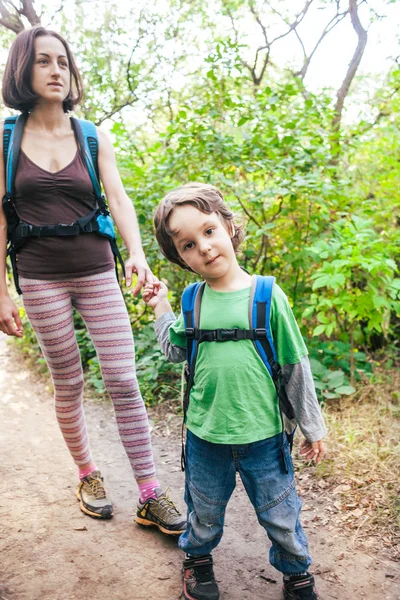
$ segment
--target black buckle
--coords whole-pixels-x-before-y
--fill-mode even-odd
[[[186,328],[185,333],[187,338],[191,339],[195,337],[195,329],[193,328]]]
[[[98,231],[98,225],[95,229],[93,226],[94,225],[92,220],[90,220],[82,229],[83,232],[88,233]],[[97,226],[97,223],[96,224]]]
[[[216,341],[238,341],[238,328],[233,328],[235,329],[217,329],[216,331],[216,335],[215,337]]]
[[[25,223],[20,223],[19,229],[19,233],[20,237],[26,238],[24,237],[29,237],[32,230],[32,225]]]
[[[267,337],[267,333],[265,328],[255,328],[254,331],[255,339],[264,339]]]

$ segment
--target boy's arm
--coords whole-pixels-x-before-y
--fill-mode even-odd
[[[152,284],[146,284],[142,293],[143,299],[148,306],[154,310],[156,320],[154,326],[157,339],[166,358],[173,363],[183,362],[186,358],[186,351],[185,347],[174,344],[170,341],[170,328],[175,324],[179,333],[180,320],[176,318],[168,301],[168,290],[165,283],[161,282],[157,287]],[[178,338],[180,334],[175,332]]]
[[[282,365],[283,379],[288,399],[293,409],[296,420],[309,445],[318,443],[326,434],[326,430],[316,394],[306,347],[300,331],[286,296],[278,284],[274,284],[271,308],[271,326],[278,357],[278,362]]]
[[[308,442],[316,442],[322,439],[327,433],[320,407],[316,394],[308,356],[304,356],[301,361],[295,364],[287,364],[282,367],[283,379],[288,399],[293,409],[297,423]]]
[[[177,320],[172,310],[163,314],[155,321],[154,327],[157,339],[166,358],[171,362],[176,363],[183,362],[186,358],[186,349],[171,343],[169,333],[170,328]]]

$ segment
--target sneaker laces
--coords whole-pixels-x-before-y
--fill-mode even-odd
[[[102,499],[106,498],[105,488],[102,479],[98,476],[93,477],[91,473],[88,478],[85,478],[83,486],[86,492],[90,493],[92,495],[97,499]]]
[[[166,490],[151,503],[154,509],[154,512],[165,521],[165,517],[169,515],[174,516],[176,515],[181,516],[181,513],[179,512],[171,498],[166,494],[169,490],[169,486]]]

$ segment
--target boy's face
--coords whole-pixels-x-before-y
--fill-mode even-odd
[[[239,267],[231,240],[234,231],[228,231],[227,226],[216,213],[207,214],[200,211],[192,205],[175,206],[169,221],[169,226],[172,233],[172,238],[177,251],[184,262],[195,272],[202,276],[206,281],[227,278]]]

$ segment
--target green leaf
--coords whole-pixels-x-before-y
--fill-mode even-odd
[[[317,336],[321,334],[325,331],[326,326],[325,324],[321,324],[316,327],[313,332],[313,336]]]
[[[335,388],[335,392],[342,395],[350,395],[356,392],[355,388],[349,385],[345,385],[343,386],[342,386]]]
[[[314,358],[310,358],[310,362],[311,370],[314,376],[323,376],[327,370],[325,366],[319,361]]]
[[[330,283],[331,277],[327,275],[325,275],[318,277],[314,282],[312,288],[313,290],[316,289],[327,286]]]
[[[344,372],[342,371],[330,371],[327,377],[328,384],[330,388],[336,388],[343,385],[345,377]]]

